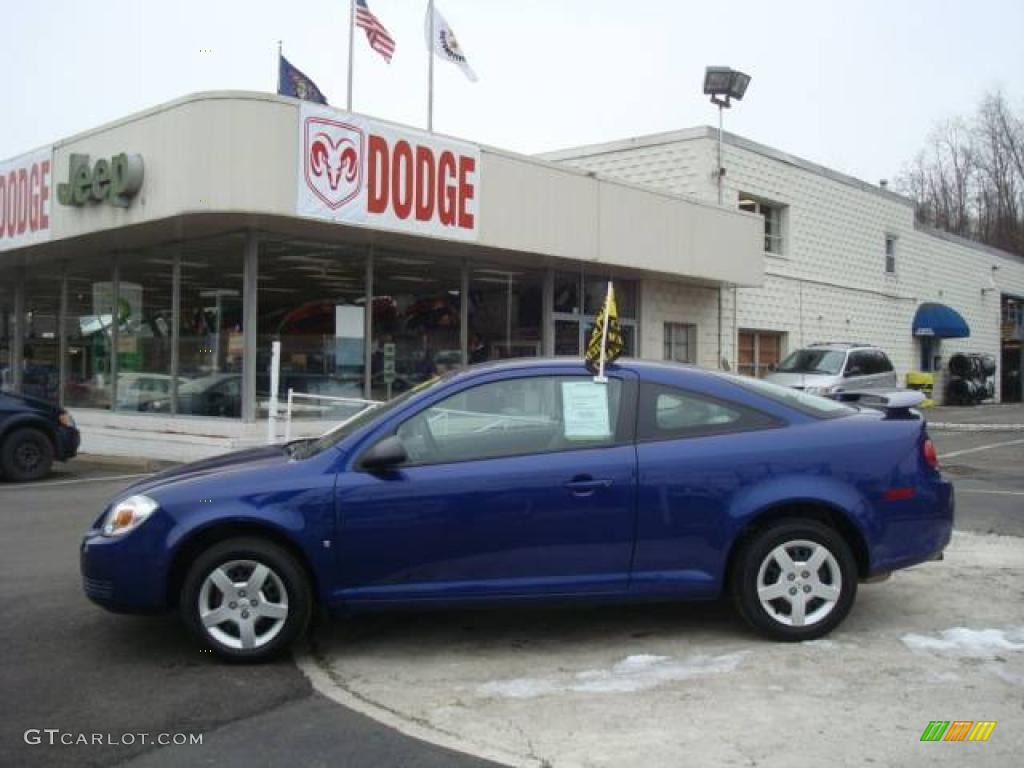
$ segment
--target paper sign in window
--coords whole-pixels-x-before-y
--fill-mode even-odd
[[[590,381],[562,382],[562,391],[564,430],[564,436],[571,440],[583,440],[609,438],[611,434],[608,401],[608,386]]]

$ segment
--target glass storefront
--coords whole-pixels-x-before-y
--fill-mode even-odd
[[[257,364],[257,417],[265,417],[270,391],[269,367],[273,340],[281,342],[279,391],[338,398],[330,400],[299,397],[294,404],[293,413],[296,417],[342,418],[352,412],[357,405],[345,400],[363,398],[365,380],[366,248],[351,246],[330,246],[284,241],[269,241],[261,244],[259,252]]]
[[[63,384],[65,405],[75,407],[110,408],[112,399],[111,373],[112,369],[111,353],[115,331],[114,324],[113,258],[105,256],[77,259],[67,267],[67,313],[64,320],[64,332],[66,340],[65,380]]]
[[[462,272],[459,263],[413,253],[378,251],[374,257],[371,354],[371,399],[386,400],[426,380],[461,366],[461,288]]]
[[[281,344],[279,397],[295,392],[294,416],[331,420],[348,415],[362,398],[385,400],[463,364],[545,354],[545,331],[555,354],[580,356],[606,291],[607,275],[580,272],[550,272],[509,263],[467,260],[411,250],[383,249],[367,245],[315,243],[276,236],[239,233],[116,252],[78,254],[64,262],[51,262],[27,271],[20,300],[16,270],[0,269],[0,383],[9,388],[15,384],[15,306],[22,300],[22,391],[73,407],[112,409],[122,412],[231,418],[242,417],[246,350],[255,347],[254,417],[265,418],[270,394],[270,369],[273,341]],[[627,354],[636,353],[637,282],[614,280]],[[255,306],[245,310],[245,265],[247,244],[255,271]],[[255,319],[255,328],[244,328],[246,314]],[[544,307],[545,284],[553,296]],[[61,322],[62,291],[67,307]]]

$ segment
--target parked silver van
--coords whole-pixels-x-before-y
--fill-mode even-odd
[[[821,343],[799,349],[788,355],[766,379],[777,384],[805,391],[811,394],[826,395],[844,391],[867,389],[894,389],[898,387],[897,377],[892,364],[887,355],[880,348],[868,345],[852,343]]]

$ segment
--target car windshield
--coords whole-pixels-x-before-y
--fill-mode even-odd
[[[342,422],[318,438],[298,441],[289,444],[292,458],[303,459],[319,453],[335,445],[364,426],[375,420],[384,416],[409,400],[449,377],[450,373],[442,377],[434,377],[421,383],[399,396],[387,402],[379,403],[368,407]]]
[[[846,356],[844,351],[819,349],[801,349],[792,353],[778,366],[777,371],[788,373],[827,374],[836,375],[841,371]]]

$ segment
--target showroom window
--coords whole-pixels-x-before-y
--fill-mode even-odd
[[[69,262],[67,270],[67,311],[64,324],[66,340],[66,371],[64,385],[64,405],[71,407],[110,408],[112,400],[112,354],[115,325],[113,280],[114,270],[112,258],[106,254],[92,255],[81,254]]]
[[[561,356],[581,356],[594,326],[595,317],[605,299],[609,277],[605,275],[584,274],[580,272],[560,272],[555,275],[554,294],[554,354]],[[615,278],[614,283],[616,301],[619,311],[619,320],[625,345],[623,356],[636,356],[636,339],[638,282]]]
[[[783,223],[783,215],[785,206],[769,202],[741,193],[739,203],[739,209],[753,213],[760,214],[764,220],[764,252],[782,256],[784,252]]]
[[[885,238],[885,272],[890,275],[896,273],[896,255],[897,237],[888,234]]]
[[[783,345],[783,333],[747,330],[740,330],[738,334],[738,372],[743,375],[761,378],[768,374],[780,362]]]
[[[176,411],[180,414],[235,418],[241,417],[242,407],[242,362],[244,349],[242,299],[243,284],[244,238],[241,234],[183,243],[180,248],[180,315],[178,321],[178,373]],[[167,411],[172,407],[166,401],[152,410]]]
[[[12,365],[13,361],[14,317],[14,285],[15,277],[12,270],[0,273],[0,390],[12,390],[14,385]]]
[[[373,286],[371,364],[371,400],[388,400],[422,382],[461,366],[461,293],[462,269],[459,263],[413,252],[375,251],[373,258]]]
[[[366,249],[361,246],[333,246],[295,241],[266,239],[259,246],[257,369],[257,418],[265,417],[270,389],[269,370],[273,340],[281,341],[279,394],[284,399],[289,390],[315,397],[299,398],[293,408],[294,418],[343,419],[353,414],[361,405],[346,400],[361,400],[364,396],[365,373]]]
[[[691,364],[696,362],[696,325],[666,322],[664,326],[664,359],[677,362]]]
[[[167,248],[118,253],[117,380],[115,409],[124,411],[147,412],[157,403],[168,401],[173,391],[171,379],[173,316],[173,281],[174,249]]]
[[[470,268],[468,362],[472,364],[498,359],[541,356],[542,352],[542,321],[543,273],[518,267],[493,265],[479,266],[474,264]]]
[[[59,400],[59,321],[61,280],[58,269],[54,269],[50,268],[29,274],[25,282],[25,308],[23,332],[21,393],[55,403]]]
[[[401,425],[396,433],[408,453],[410,465],[445,463],[607,446],[616,443],[620,428],[621,381],[613,376],[606,385],[595,383],[591,377],[545,376],[501,380],[464,390],[423,411]]]

